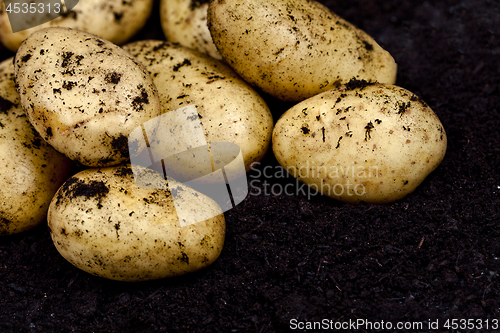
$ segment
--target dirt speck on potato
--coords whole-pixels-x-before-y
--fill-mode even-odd
[[[115,72],[114,72],[106,75],[105,80],[108,83],[115,84],[115,85],[119,83],[122,76],[123,75]]]
[[[124,177],[129,176],[134,176],[132,168],[124,166],[125,167],[117,168],[117,169],[115,173],[116,176]]]
[[[126,136],[122,135],[118,136],[120,137],[113,138],[111,143],[112,145],[122,156],[127,157],[129,156],[128,140]]]
[[[124,13],[122,12],[115,12],[113,13],[115,21],[118,23],[120,23],[124,15]]]
[[[9,226],[12,222],[12,221],[3,217],[1,218],[0,219],[0,236],[8,235],[7,230],[9,230]]]
[[[149,97],[147,92],[143,86],[141,85],[140,84],[137,88],[139,91],[140,89],[140,95],[135,98],[134,99],[132,103],[133,106],[136,111],[144,110],[143,109],[143,105],[145,104],[149,104]]]
[[[398,113],[401,117],[406,113],[407,109],[411,107],[411,103],[409,102],[405,103],[398,103],[398,110],[397,115]]]
[[[183,59],[185,60],[181,63],[174,65],[173,70],[175,72],[179,71],[180,68],[184,66],[191,66],[191,61],[188,59]]]
[[[26,62],[30,60],[32,56],[31,54],[27,54],[21,58],[22,63],[23,62]]]
[[[64,52],[62,55],[62,61],[63,59],[61,66],[62,68],[66,68],[69,64],[71,57],[75,54],[72,52]]]
[[[10,102],[10,101],[5,99],[1,97],[0,98],[0,112],[6,114],[8,110],[14,106],[14,103]]]
[[[180,260],[182,262],[187,264],[188,266],[189,264],[189,258],[186,253],[182,252],[181,251],[182,256],[177,259]]]
[[[92,180],[86,183],[82,180],[75,177],[72,177],[65,182],[61,187],[61,191],[58,195],[56,205],[60,204],[65,197],[70,199],[79,197],[83,196],[87,199],[93,198],[97,198],[99,202],[98,208],[101,208],[100,202],[105,195],[109,192],[109,188],[104,182]]]
[[[375,83],[373,82],[367,81],[363,79],[364,80],[359,80],[352,78],[345,86],[347,91],[358,89],[362,90],[363,89],[370,85],[372,85]]]
[[[370,43],[366,41],[363,41],[364,46],[366,50],[371,51],[374,49],[373,45]]]
[[[63,82],[62,88],[63,88],[69,91],[70,90],[72,90],[76,85],[77,87],[77,83],[76,82],[68,81],[64,81],[64,84]],[[60,89],[59,92],[60,94]]]

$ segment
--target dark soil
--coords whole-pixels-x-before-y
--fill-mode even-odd
[[[481,319],[484,328],[471,331],[494,331],[500,317],[500,6],[497,0],[443,0],[438,3],[420,0],[337,0],[325,2],[331,9],[369,33],[394,56],[399,66],[398,83],[426,101],[440,118],[448,134],[448,149],[444,161],[412,194],[400,202],[382,206],[365,204],[351,205],[301,192],[294,196],[272,194],[273,184],[296,183],[292,178],[274,177],[266,186],[256,170],[249,175],[250,194],[245,201],[226,214],[227,235],[224,249],[219,259],[207,269],[187,276],[144,283],[121,283],[94,277],[75,268],[59,255],[52,243],[46,224],[24,234],[0,238],[0,332],[282,332],[295,328],[295,321],[320,321],[328,327],[365,319],[382,328],[390,321],[395,332],[397,322],[423,324],[407,331],[432,332],[437,319],[442,332],[447,320],[474,319],[472,328],[478,328]],[[137,38],[162,38],[157,18]],[[269,99],[276,119],[289,106]],[[277,164],[270,152],[261,166],[272,166],[275,171]],[[2,49],[2,60],[13,55]],[[359,331],[370,331],[369,326],[359,326]],[[464,321],[455,321],[460,332]]]

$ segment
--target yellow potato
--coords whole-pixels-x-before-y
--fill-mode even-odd
[[[250,170],[251,163],[261,160],[268,149],[271,139],[273,120],[269,108],[261,96],[235,73],[230,67],[221,62],[188,48],[166,42],[149,40],[130,43],[122,47],[134,56],[147,67],[158,90],[163,113],[175,110],[188,105],[196,105],[207,142],[229,142],[237,145],[241,148],[246,171]]]
[[[15,59],[15,73],[22,105],[35,129],[58,151],[86,166],[108,166],[120,164],[129,158],[128,136],[133,129],[160,114],[160,107],[158,93],[153,81],[145,67],[118,46],[95,35],[78,30],[66,28],[48,28],[36,32],[29,36],[18,50]]]
[[[167,40],[191,48],[208,55],[216,59],[223,59],[212,40],[207,23],[207,19],[208,1],[182,0],[160,0],[160,16],[162,29]]]
[[[447,145],[447,137],[442,124],[432,109],[412,93],[403,88],[391,85],[370,84],[360,81],[351,81],[348,85],[319,94],[296,105],[283,114],[276,124],[273,134],[273,150],[278,161],[287,171],[313,189],[333,198],[346,202],[389,203],[401,199],[413,191],[443,160]]]
[[[0,41],[9,49],[15,52],[26,38],[34,32],[45,28],[54,27],[63,27],[81,30],[97,35],[116,44],[122,44],[131,38],[145,25],[153,7],[153,0],[135,0],[131,1],[115,0],[82,0],[69,12],[50,21],[32,28],[13,33],[9,19],[2,0],[0,0]],[[46,6],[44,7],[38,7],[39,12],[43,8],[46,14],[50,9]],[[52,3],[54,1],[38,0],[37,3]],[[57,9],[52,5],[52,11]]]
[[[69,175],[71,161],[56,151],[41,138],[30,123],[20,104],[19,96],[15,88],[13,58],[0,62],[0,162],[2,170],[0,174],[0,235],[8,235],[25,231],[34,227],[45,221],[48,207],[53,195]]]
[[[333,13],[326,7],[316,1],[302,0],[255,0],[249,1],[225,0],[210,2],[208,12],[208,24],[214,42],[226,62],[248,82],[260,88],[268,94],[285,101],[300,101],[324,91],[337,87],[353,79],[364,80],[390,84],[395,84],[397,67],[391,55],[380,46],[367,34]]]
[[[144,176],[152,188],[143,188],[137,184],[130,165],[124,166],[85,170],[68,179],[60,188],[51,202],[48,214],[48,223],[55,246],[62,256],[75,266],[91,274],[112,280],[131,281],[141,281],[171,277],[193,272],[208,266],[217,259],[222,250],[225,234],[225,220],[219,206],[211,199],[179,183],[171,182],[165,190],[165,180],[150,170],[141,168],[138,172],[144,182]],[[205,214],[213,217],[182,227],[174,203],[174,192],[176,199],[189,204],[191,208],[190,214],[201,216]]]

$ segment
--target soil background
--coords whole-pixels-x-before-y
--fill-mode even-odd
[[[489,320],[489,328],[459,331],[496,331],[491,325],[500,318],[500,3],[495,0],[459,1],[337,0],[324,1],[332,10],[372,35],[397,61],[399,68],[397,84],[410,90],[426,101],[440,118],[448,135],[448,149],[444,161],[414,192],[403,200],[390,205],[344,204],[322,196],[262,194],[274,184],[296,183],[290,178],[265,179],[257,170],[249,174],[250,193],[244,202],[226,213],[227,231],[225,246],[219,258],[211,267],[190,275],[144,283],[121,283],[94,277],[75,268],[59,255],[52,243],[46,223],[24,234],[0,238],[0,332],[284,332],[294,328],[293,319],[310,322],[327,320],[331,324],[365,319],[374,322],[394,323],[393,332],[397,322],[421,323],[423,328],[406,331],[442,332],[447,319]],[[148,25],[135,39],[163,38],[156,9]],[[290,106],[266,97],[276,119]],[[277,164],[271,150],[261,165],[276,168]],[[1,59],[14,55],[2,48]],[[430,324],[438,321],[441,329],[431,329]],[[365,325],[357,331],[371,331]]]

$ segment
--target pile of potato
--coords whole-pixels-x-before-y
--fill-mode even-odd
[[[7,235],[30,229],[47,219],[56,249],[73,265],[94,275],[116,280],[139,281],[169,277],[196,271],[213,263],[221,253],[225,234],[225,220],[220,207],[210,198],[170,178],[166,190],[164,178],[149,168],[132,169],[129,155],[147,148],[144,140],[128,142],[130,133],[151,119],[185,106],[196,105],[207,142],[230,142],[240,146],[246,171],[263,158],[271,145],[277,160],[288,172],[325,195],[347,202],[391,203],[411,193],[443,160],[446,149],[446,135],[441,123],[429,106],[411,92],[395,85],[397,67],[394,59],[367,34],[314,1],[214,0],[209,2],[185,0],[161,0],[160,11],[163,31],[168,41],[148,40],[125,44],[145,23],[151,14],[152,0],[117,1],[89,0],[80,2],[71,12],[43,25],[13,34],[3,4],[0,16],[0,40],[17,55],[0,64],[0,154],[4,167],[1,178],[0,234]],[[172,197],[173,191],[192,206],[192,215],[208,211],[215,217],[184,227],[180,226]],[[282,115],[275,125],[269,108],[259,92],[296,104]],[[151,185],[144,189],[134,181],[134,173],[140,172]],[[75,164],[81,172],[71,174]]]

